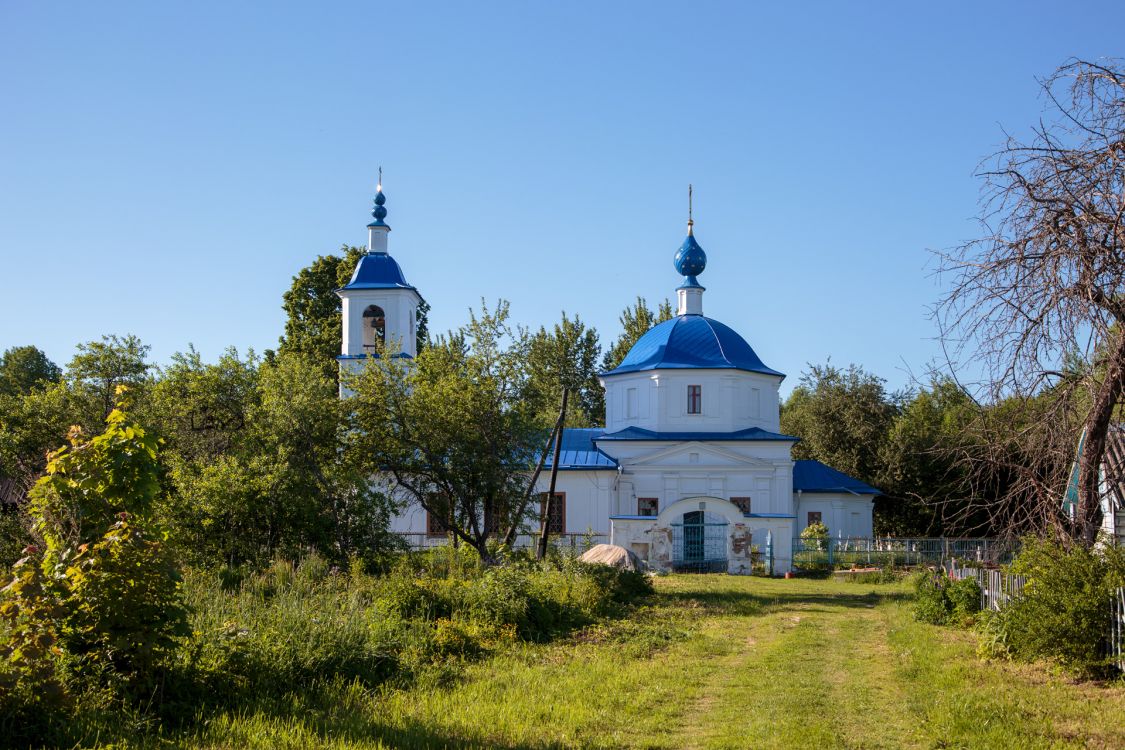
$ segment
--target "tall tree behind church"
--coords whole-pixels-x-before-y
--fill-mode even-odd
[[[555,419],[563,388],[570,389],[572,407],[568,412],[566,425],[570,427],[591,427],[603,424],[605,413],[604,391],[598,379],[598,364],[601,352],[599,337],[595,329],[586,326],[577,315],[570,319],[564,311],[560,322],[549,331],[543,326],[528,338],[528,367],[530,391],[535,402],[535,409],[544,425],[548,425]]]

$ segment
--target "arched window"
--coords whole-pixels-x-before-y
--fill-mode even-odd
[[[377,344],[384,345],[386,341],[386,323],[385,314],[382,308],[376,305],[372,305],[367,307],[363,314],[364,326],[364,347],[370,349],[375,348]]]

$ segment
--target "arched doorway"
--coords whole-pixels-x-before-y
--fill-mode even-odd
[[[720,515],[700,510],[691,510],[684,513],[671,523],[672,537],[672,569],[677,572],[726,572],[728,564],[727,557],[729,532],[727,519]]]

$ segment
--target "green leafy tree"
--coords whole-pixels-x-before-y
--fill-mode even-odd
[[[968,492],[966,469],[958,457],[969,447],[971,439],[969,428],[978,416],[977,404],[950,378],[937,378],[902,405],[882,448],[880,471],[875,483],[887,494],[876,501],[881,532],[899,536],[936,535],[945,531],[946,509],[952,509]]]
[[[802,439],[793,449],[794,458],[819,460],[839,470],[864,481],[874,483],[880,475],[881,463],[880,454],[898,412],[897,398],[886,393],[883,380],[854,365],[845,370],[829,365],[812,365],[781,409],[781,430]]]
[[[598,365],[601,351],[597,332],[583,323],[577,315],[571,320],[564,311],[561,321],[549,331],[543,326],[528,338],[527,362],[530,380],[530,393],[543,424],[550,424],[558,412],[563,388],[569,389],[571,395],[569,403],[575,408],[568,409],[567,427],[590,427],[602,424],[605,416],[604,391],[598,379]]]
[[[60,380],[63,371],[35,346],[21,346],[8,349],[0,357],[0,397],[24,395],[37,388],[41,388]]]
[[[606,351],[602,361],[602,371],[608,371],[618,367],[629,351],[641,336],[656,325],[673,318],[673,308],[668,300],[661,301],[656,311],[650,310],[644,297],[638,297],[634,305],[623,310],[619,319],[623,329],[621,334]]]
[[[508,305],[501,301],[494,313],[486,309],[457,332],[432,342],[411,365],[394,358],[371,358],[364,369],[345,382],[354,395],[347,403],[355,419],[352,448],[371,474],[380,478],[398,502],[416,502],[459,539],[475,548],[484,560],[492,560],[487,546],[490,535],[503,536],[507,528],[524,523],[523,513],[530,492],[528,477],[541,446],[542,432],[527,394],[526,340],[507,325]]]
[[[97,418],[102,419],[113,410],[119,386],[129,387],[134,401],[141,396],[148,381],[149,372],[152,367],[147,360],[150,348],[133,335],[122,336],[112,335],[102,337],[101,341],[86,342],[78,345],[78,352],[67,365],[66,376],[75,390],[86,396],[99,411]]]
[[[165,452],[181,460],[209,461],[215,459],[240,445],[250,429],[250,414],[259,402],[259,359],[252,350],[243,357],[233,348],[226,350],[214,364],[205,363],[193,347],[186,352],[173,355],[171,364],[163,370],[150,391],[147,417],[166,443]]]
[[[16,484],[20,493],[26,493],[45,470],[48,452],[64,442],[70,426],[82,423],[88,413],[86,402],[65,383],[54,383],[43,389],[36,389],[24,395],[0,397],[0,476],[4,476]],[[91,420],[88,425],[92,430],[98,423]]]
[[[334,372],[336,366],[335,357],[339,354],[342,331],[342,303],[335,291],[347,284],[359,260],[365,254],[362,249],[343,245],[339,255],[318,256],[314,262],[297,273],[290,288],[283,296],[283,308],[287,316],[284,333],[280,343],[279,352],[293,352],[312,357],[323,363],[327,370]]]
[[[162,502],[161,515],[175,532],[185,556],[203,563],[220,559],[232,564],[266,562],[276,554],[295,556],[311,548],[338,561],[349,555],[376,556],[394,542],[387,533],[390,512],[382,495],[373,491],[361,467],[348,463],[355,455],[344,450],[348,435],[334,378],[311,356],[287,351],[257,368],[229,352],[217,365],[205,365],[192,361],[171,377],[180,382],[165,395],[158,386],[153,403],[163,404],[165,396],[178,411],[171,412],[173,449],[167,458],[171,490]],[[207,427],[199,436],[189,430],[193,419]],[[188,395],[182,402],[174,397],[179,392]]]

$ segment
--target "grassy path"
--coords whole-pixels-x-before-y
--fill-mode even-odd
[[[978,661],[972,635],[913,622],[903,586],[870,586],[806,580],[784,581],[721,576],[681,576],[659,579],[656,602],[629,619],[586,631],[569,643],[521,647],[465,669],[462,674],[403,691],[367,692],[354,687],[338,687],[323,706],[300,706],[287,716],[242,715],[222,717],[184,745],[196,747],[479,748],[965,748],[1125,747],[1125,686],[1075,684],[1040,667]]]

